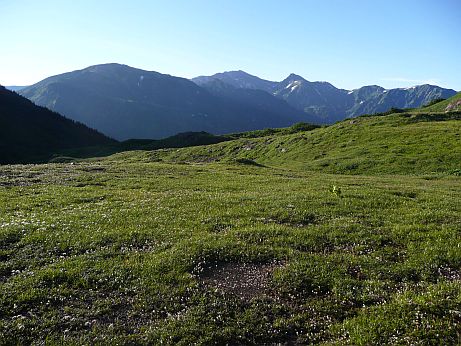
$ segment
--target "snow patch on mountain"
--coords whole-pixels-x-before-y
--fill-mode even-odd
[[[144,78],[144,75],[141,75],[137,84],[138,86],[139,88]]]
[[[292,93],[295,89],[296,89],[301,85],[301,81],[294,81],[292,82],[285,87],[285,89],[290,89]]]

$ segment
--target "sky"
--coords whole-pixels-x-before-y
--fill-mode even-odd
[[[116,62],[139,68],[188,78],[233,70],[242,70],[265,79],[279,81],[294,72],[311,81],[327,81],[340,88],[349,89],[376,84],[386,88],[405,87],[428,83],[461,91],[461,0],[213,0],[96,0],[0,0],[0,85],[30,85],[50,76],[103,63]]]

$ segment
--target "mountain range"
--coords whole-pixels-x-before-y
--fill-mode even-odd
[[[268,81],[241,71],[234,71],[187,79],[117,64],[102,64],[48,78],[38,83],[21,89],[19,93],[39,105],[44,106],[71,119],[85,124],[117,140],[125,140],[134,138],[157,139],[188,131],[204,131],[214,134],[222,134],[288,126],[298,122],[328,124],[350,117],[387,111],[391,108],[406,108],[419,107],[435,99],[447,98],[456,94],[454,90],[429,85],[387,90],[379,86],[367,86],[352,90],[339,89],[327,82],[311,82],[296,74],[291,74],[281,82]]]
[[[191,79],[200,86],[205,86],[215,80],[219,80],[236,88],[262,90],[273,95],[278,98],[284,100],[293,107],[311,116],[315,116],[315,121],[321,123],[331,123],[349,117],[354,117],[365,114],[373,114],[387,111],[392,108],[415,108],[423,106],[435,99],[448,98],[456,94],[455,90],[442,88],[437,86],[427,84],[406,88],[386,89],[377,85],[366,86],[352,90],[339,89],[327,82],[311,82],[296,74],[291,74],[281,82],[268,81],[241,71],[231,71],[208,76],[201,76]]]
[[[104,145],[114,145],[115,141],[92,129],[80,123],[75,122],[45,108],[37,106],[25,98],[1,86],[0,87],[0,164],[39,162],[51,158],[54,154],[67,149]]]
[[[20,94],[28,98],[37,104],[58,112],[69,118],[83,123],[119,140],[134,138],[162,138],[182,132],[191,131],[204,131],[215,134],[247,131],[270,127],[285,127],[301,121],[313,121],[314,117],[309,116],[267,93],[255,90],[238,90],[234,87],[219,91],[201,87],[187,79],[133,68],[125,65],[115,64],[98,65],[48,78],[38,83],[21,90]]]

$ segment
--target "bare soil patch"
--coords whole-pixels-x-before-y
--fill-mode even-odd
[[[273,262],[271,263],[221,263],[206,269],[200,274],[199,279],[205,287],[215,289],[230,294],[238,296],[245,300],[250,300],[256,297],[269,294],[270,282],[274,270],[283,266],[281,262]]]

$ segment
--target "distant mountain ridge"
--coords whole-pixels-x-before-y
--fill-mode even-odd
[[[225,83],[233,86],[237,88],[262,90],[269,93],[273,93],[278,83],[262,79],[258,77],[252,75],[240,70],[236,71],[233,71],[218,73],[212,76],[202,76],[196,77],[191,80],[198,85],[203,85],[208,83],[214,80],[219,80]]]
[[[17,92],[37,104],[58,112],[66,117],[84,124],[118,140],[125,140],[133,138],[150,139],[164,138],[183,132],[194,132],[205,131],[215,135],[256,130],[266,128],[287,127],[299,122],[322,124],[334,123],[347,117],[384,112],[392,108],[420,107],[435,99],[448,98],[457,92],[431,85],[387,90],[379,86],[367,86],[353,90],[340,89],[327,82],[311,82],[296,74],[291,74],[281,82],[268,81],[241,71],[224,72],[211,76],[201,76],[191,80],[151,71],[147,71],[124,65],[112,63],[92,66],[48,78]]]
[[[269,93],[263,90],[252,88],[240,88],[230,84],[228,84],[218,79],[214,79],[201,86],[215,96],[224,98],[249,107],[257,106],[260,109],[268,113],[286,113],[294,115],[301,120],[307,119],[306,114],[299,110],[289,105],[286,101],[276,97]],[[311,122],[314,118],[309,115]]]
[[[275,96],[285,100],[294,107],[307,113],[314,114],[320,118],[324,122],[330,123],[344,118],[345,114],[344,109],[346,109],[352,104],[347,90],[338,89],[329,83],[325,82],[310,82],[295,74],[290,74],[287,78],[278,84],[274,92]]]
[[[80,123],[75,122],[45,108],[37,106],[30,101],[12,91],[0,86],[0,164],[17,163],[42,162],[65,150],[84,147],[115,144],[115,141],[92,129]]]
[[[28,86],[3,86],[7,89],[13,91],[18,91],[23,89],[27,87]]]
[[[355,117],[360,115],[377,113],[386,111],[392,108],[415,108],[420,107],[435,99],[442,98],[448,98],[456,94],[455,90],[442,88],[437,86],[425,84],[409,88],[399,88],[387,90],[379,86],[374,85],[352,90],[339,89],[327,82],[311,82],[296,74],[290,74],[287,78],[280,82],[267,81],[242,71],[231,71],[208,76],[202,76],[191,79],[199,85],[203,85],[216,79],[239,88],[244,88],[264,90],[285,101],[296,109],[317,117],[317,122],[330,123],[349,117]]]
[[[210,86],[203,88],[187,79],[134,68],[118,64],[103,64],[51,77],[18,92],[38,104],[59,112],[69,118],[83,123],[119,140],[134,138],[154,139],[167,137],[181,132],[194,131],[204,131],[214,134],[248,131],[270,127],[285,127],[301,121],[311,121],[315,119],[282,102],[273,95],[257,90],[253,91],[255,98],[249,97],[240,89],[219,92]]]

